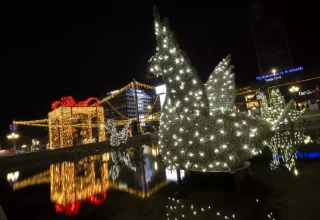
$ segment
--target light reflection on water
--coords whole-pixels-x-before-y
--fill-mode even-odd
[[[35,175],[13,183],[12,188],[15,192],[24,188],[42,184],[50,184],[50,201],[55,204],[55,212],[62,212],[68,215],[74,215],[78,213],[82,203],[90,203],[94,205],[98,205],[107,199],[107,192],[112,189],[124,192],[143,199],[147,198],[162,188],[169,184],[164,173],[164,166],[159,158],[157,160],[158,152],[157,146],[150,147],[144,145],[144,161],[140,161],[136,158],[132,150],[126,150],[111,152],[107,152],[100,155],[94,155],[86,157],[77,162],[67,161],[55,164],[51,164],[49,169]],[[130,178],[126,180],[127,175],[121,176],[122,172],[131,173],[134,177],[135,182],[130,182]],[[152,180],[156,178],[156,182]]]
[[[48,196],[42,196],[43,201],[52,201],[47,205],[52,212],[45,215],[52,215],[52,219],[60,219],[81,216],[81,212],[94,209],[109,204],[103,210],[107,212],[109,207],[118,200],[117,196],[112,196],[112,192],[119,192],[126,196],[118,210],[121,213],[128,209],[133,212],[136,201],[130,204],[125,204],[129,196],[145,201],[142,206],[147,210],[151,210],[155,213],[160,212],[163,216],[159,218],[150,216],[146,219],[161,219],[165,216],[169,219],[255,219],[290,219],[277,217],[280,207],[273,207],[279,202],[278,191],[267,189],[262,184],[255,181],[244,182],[244,188],[235,192],[232,185],[234,180],[230,177],[220,179],[209,173],[193,173],[166,169],[161,160],[157,145],[149,146],[145,145],[139,149],[131,149],[88,156],[77,161],[66,161],[50,165],[49,169],[25,178],[23,172],[15,172],[8,175],[13,195],[19,195],[18,198],[25,199],[37,195],[37,189],[41,186],[48,186]],[[287,190],[288,184],[293,185],[302,177],[293,177],[289,172],[277,171],[265,171],[255,174],[257,179],[261,178],[264,182],[266,176],[279,175],[271,178],[268,184]],[[155,206],[152,202],[154,199],[160,200]],[[31,217],[36,220],[38,210]],[[33,189],[33,192],[24,193],[26,189]],[[285,196],[293,196],[292,190]],[[173,188],[169,185],[169,181],[178,183],[172,184]],[[141,218],[133,215],[132,220]],[[3,206],[5,213],[8,208]],[[314,192],[311,186],[307,188]],[[160,189],[165,190],[157,193]],[[306,173],[304,169],[302,176]],[[281,209],[284,205],[280,204]],[[286,211],[281,210],[284,214]]]

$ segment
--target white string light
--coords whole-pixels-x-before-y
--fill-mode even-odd
[[[110,134],[110,142],[111,146],[119,146],[120,144],[124,144],[127,142],[128,134],[128,130],[131,123],[131,121],[126,125],[125,125],[123,129],[118,133],[116,128],[116,124],[114,120],[109,119],[108,121],[107,119],[107,125],[105,125],[105,127]]]
[[[273,163],[279,166],[280,162],[278,157],[278,153],[281,153],[283,161],[287,162],[285,166],[296,175],[299,175],[295,165],[295,156],[293,159],[289,159],[296,149],[296,147],[303,143],[307,143],[311,141],[310,137],[306,135],[302,132],[302,127],[299,121],[300,117],[304,110],[299,111],[292,109],[293,101],[290,101],[287,105],[279,89],[272,89],[270,96],[269,103],[267,98],[263,92],[259,92],[256,94],[257,98],[261,100],[261,114],[263,118],[275,125],[277,124],[290,127],[291,129],[279,130],[271,140],[269,145],[271,149],[274,159]],[[285,112],[286,117],[280,117]],[[272,168],[276,167],[271,163]],[[293,123],[297,121],[299,123]]]
[[[152,59],[150,71],[156,75],[162,75],[167,88],[167,92],[160,120],[159,144],[162,151],[163,158],[169,169],[178,169],[202,171],[227,172],[242,166],[243,163],[265,147],[264,143],[268,143],[274,134],[272,130],[272,124],[261,118],[247,115],[243,113],[235,112],[233,110],[235,96],[234,91],[234,74],[231,72],[233,68],[230,64],[232,58],[229,56],[222,60],[214,70],[205,86],[203,85],[185,53],[180,50],[173,34],[168,27],[167,19],[162,23],[156,10],[155,12],[155,31],[157,43],[156,54]]]

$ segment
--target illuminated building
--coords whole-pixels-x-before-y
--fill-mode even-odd
[[[139,114],[140,119],[147,115],[149,115],[151,110],[151,114],[159,111],[160,107],[160,102],[153,90],[136,89],[138,107],[138,116],[137,114],[136,104],[135,97],[135,88],[127,88],[122,92],[116,96],[115,96],[107,102],[101,104],[104,108],[105,114],[105,118],[110,119],[117,119],[121,120],[128,119],[133,119],[138,117]],[[118,91],[112,91],[106,95],[111,95]],[[141,125],[143,127],[149,125],[142,122]]]

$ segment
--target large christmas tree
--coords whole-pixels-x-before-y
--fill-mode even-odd
[[[156,54],[152,57],[150,71],[156,75],[161,75],[166,85],[167,91],[166,97],[160,119],[160,131],[159,142],[162,152],[164,161],[168,165],[169,169],[184,169],[201,171],[224,172],[229,172],[243,166],[243,162],[247,160],[260,151],[271,139],[274,134],[274,130],[277,126],[277,123],[272,124],[261,118],[246,115],[246,114],[233,111],[235,92],[233,68],[230,64],[231,60],[230,56],[222,60],[211,74],[208,81],[205,85],[201,82],[196,71],[192,66],[187,56],[179,47],[175,38],[168,25],[168,19],[161,22],[157,10],[155,10],[155,31],[157,43]],[[281,113],[280,118],[284,117],[290,111],[286,110]]]

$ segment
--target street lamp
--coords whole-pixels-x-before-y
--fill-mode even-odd
[[[16,151],[16,139],[20,138],[19,137],[19,135],[13,132],[6,137],[10,140],[12,140],[14,151],[15,153]]]
[[[296,94],[299,90],[299,87],[293,86],[289,89],[290,93],[293,93],[296,100]]]
[[[276,87],[277,85],[276,72],[277,71],[274,67],[274,69],[272,69],[272,73],[274,77],[275,83],[276,81]]]

